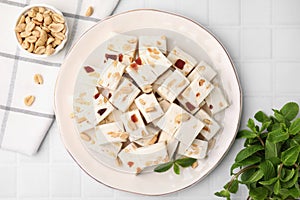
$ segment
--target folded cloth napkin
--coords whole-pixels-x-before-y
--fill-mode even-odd
[[[0,26],[2,31],[0,34],[0,83],[0,146],[1,148],[18,152],[29,155],[36,153],[47,132],[54,120],[53,102],[54,88],[57,74],[61,63],[67,52],[80,35],[102,18],[112,14],[120,0],[91,0],[87,1],[81,0],[28,0],[24,1],[14,0],[15,1],[0,0]],[[23,53],[18,49],[13,30],[18,16],[23,7],[29,4],[46,4],[51,5],[62,11],[67,20],[69,31],[67,44],[62,51],[55,55],[47,58],[39,59]],[[30,106],[25,105],[24,98],[31,95],[35,97],[34,103]],[[34,79],[35,74],[40,74],[43,79],[43,84],[35,84]],[[85,17],[85,13],[89,6],[94,7],[94,13],[89,17]],[[19,2],[25,2],[24,4]]]

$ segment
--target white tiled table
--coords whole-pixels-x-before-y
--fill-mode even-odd
[[[201,23],[214,33],[225,45],[232,56],[238,70],[242,85],[244,97],[244,109],[242,121],[242,128],[246,122],[259,108],[269,113],[272,107],[279,107],[289,100],[300,102],[300,13],[300,0],[191,0],[122,0],[116,12],[137,8],[155,8],[183,14]],[[242,147],[242,141],[236,141],[229,153],[220,165],[204,180],[193,187],[186,190],[162,197],[143,197],[130,194],[111,189],[99,184],[86,175],[74,162],[67,153],[62,144],[59,137],[56,122],[46,138],[39,153],[33,157],[28,157],[15,153],[0,151],[0,200],[15,199],[41,200],[45,199],[64,200],[95,199],[99,200],[110,199],[173,199],[177,200],[202,199],[216,199],[213,194],[216,190],[220,190],[229,177],[229,169],[237,152]],[[248,193],[243,187],[239,192],[234,199],[245,199]]]

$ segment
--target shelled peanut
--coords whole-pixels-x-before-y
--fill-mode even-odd
[[[62,43],[62,41],[66,39],[66,32],[67,28],[65,22],[65,20],[63,16],[55,12],[44,7],[33,7],[22,15],[19,20],[15,28],[16,37],[21,46],[30,53],[42,55],[42,54],[51,55],[56,51],[56,47]]]

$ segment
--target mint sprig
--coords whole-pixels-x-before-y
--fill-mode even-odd
[[[159,172],[160,173],[165,172],[172,168],[173,165],[173,170],[175,174],[179,175],[180,173],[180,166],[184,168],[192,166],[197,160],[197,159],[186,157],[185,158],[181,158],[170,162],[158,165],[154,170],[155,172]]]
[[[296,199],[300,197],[299,177],[300,163],[300,118],[295,119],[299,112],[299,107],[297,103],[289,102],[283,106],[280,110],[273,109],[273,115],[269,116],[260,110],[255,114],[254,119],[249,119],[247,125],[248,129],[239,131],[237,138],[245,138],[244,147],[237,155],[230,171],[232,176],[231,180],[225,184],[224,189],[215,193],[216,196],[223,197],[230,200],[232,194],[237,192],[240,184],[246,185],[249,191],[248,199],[259,200],[270,199]]]

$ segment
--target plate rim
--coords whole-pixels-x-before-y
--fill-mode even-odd
[[[85,173],[96,181],[110,188],[125,192],[139,195],[150,196],[161,196],[171,194],[194,186],[201,181],[207,176],[221,163],[228,153],[235,141],[236,136],[240,126],[243,109],[243,94],[240,80],[234,63],[228,51],[221,41],[218,38],[218,37],[200,23],[190,18],[180,14],[173,12],[156,9],[148,8],[140,8],[136,9],[132,9],[109,16],[105,17],[82,33],[75,43],[72,45],[64,59],[58,72],[57,78],[55,83],[54,96],[54,100],[53,107],[55,115],[57,115],[57,106],[58,102],[56,99],[56,93],[58,89],[58,82],[61,77],[62,66],[65,64],[65,60],[69,57],[70,53],[77,45],[81,40],[86,33],[90,31],[99,24],[112,18],[129,13],[136,12],[146,11],[151,12],[155,12],[167,14],[172,16],[179,17],[191,22],[197,26],[201,28],[214,38],[224,51],[231,64],[237,84],[239,91],[238,90],[239,98],[239,108],[238,123],[236,124],[234,136],[231,141],[228,147],[224,153],[216,163],[200,178],[194,182],[186,186],[168,192],[162,193],[157,193],[153,194],[131,191],[120,188],[115,187],[105,183],[99,180],[95,177],[89,172],[77,161],[75,157],[65,143],[63,138],[59,120],[57,120],[58,127],[60,138],[64,146],[68,153],[75,162]]]

